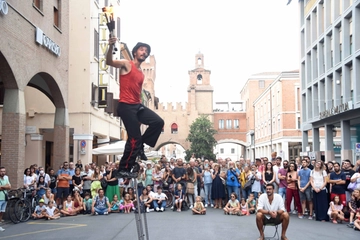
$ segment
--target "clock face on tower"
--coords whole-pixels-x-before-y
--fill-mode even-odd
[[[200,74],[197,75],[197,80],[200,81],[202,80],[202,75]]]

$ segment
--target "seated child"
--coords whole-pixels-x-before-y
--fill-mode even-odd
[[[197,196],[195,201],[196,201],[193,208],[192,209],[193,214],[197,214],[204,215],[206,214],[206,209],[203,204],[201,200],[201,196]]]
[[[248,205],[244,198],[241,199],[240,207],[241,211],[240,210],[239,215],[247,215],[247,216],[249,215],[248,206]]]
[[[337,221],[343,221],[344,219],[344,213],[342,212],[343,206],[340,201],[340,200],[339,196],[336,195],[330,203],[329,210],[328,208],[328,213],[330,220],[332,220],[333,223],[336,224],[339,222]]]
[[[162,187],[160,186],[157,187],[157,192],[154,196],[153,200],[153,204],[155,209],[155,211],[159,212],[159,211],[163,212],[165,209],[167,201],[167,197],[166,194],[162,193]]]
[[[352,192],[351,199],[348,204],[350,215],[349,222],[348,226],[352,228],[353,226],[354,228],[354,218],[356,219],[357,210],[356,199],[356,195],[358,196],[360,194],[360,190],[356,189]]]
[[[124,210],[124,213],[130,213],[132,209],[134,206],[132,200],[131,201],[130,196],[127,192],[127,194],[125,194],[124,201],[123,205],[120,205],[120,210]]]
[[[238,199],[237,201],[237,197],[236,193],[232,192],[230,197],[232,198],[228,201],[228,202],[223,209],[225,215],[234,215],[239,213],[240,211],[240,205]]]
[[[360,216],[358,219],[354,221],[354,230],[360,231]]]
[[[84,214],[91,214],[92,203],[92,199],[90,197],[90,193],[86,192],[84,196],[83,204]]]
[[[175,196],[174,194],[175,198],[175,206],[178,212],[181,212],[182,203],[185,199],[185,193],[183,189],[182,190],[182,186],[183,185],[179,184],[178,183],[177,188],[175,191]]]
[[[256,204],[257,204],[253,194],[252,192],[249,196],[248,200],[247,198],[248,210],[250,214],[254,214],[256,211]]]
[[[60,211],[63,215],[64,216],[73,216],[77,214],[74,208],[74,201],[72,200],[72,196],[70,195],[68,195],[67,200],[63,202],[63,207]]]
[[[32,215],[33,219],[38,219],[43,218],[46,216],[43,213],[44,209],[45,211],[44,199],[40,199],[39,201],[39,205],[36,206],[33,214]]]
[[[116,213],[120,212],[120,201],[118,200],[118,196],[115,194],[113,197],[113,201],[111,203],[111,212],[116,212]]]
[[[142,193],[139,198],[141,203],[143,203],[145,208],[146,208],[146,212],[150,212],[150,208],[152,204],[152,199],[147,188],[144,188],[142,191]]]
[[[50,220],[59,219],[60,217],[60,212],[54,205],[54,201],[49,201],[48,205],[43,212],[44,216],[45,214],[46,219]]]

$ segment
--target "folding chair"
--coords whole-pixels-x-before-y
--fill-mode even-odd
[[[269,224],[264,224],[263,229],[264,233],[265,231],[266,226],[271,226],[275,227],[275,231],[273,237],[264,237],[264,240],[268,240],[275,239],[279,240],[280,238],[278,231],[278,228],[279,224],[277,225],[273,223],[267,223]]]

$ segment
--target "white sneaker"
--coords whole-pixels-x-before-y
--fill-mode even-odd
[[[205,208],[209,207],[208,206],[208,204],[205,204]]]
[[[214,206],[212,203],[211,205],[212,209]]]
[[[162,213],[164,210],[164,208],[162,206],[160,210]]]
[[[174,206],[173,207],[172,205],[171,210],[173,210]]]
[[[148,210],[151,212],[155,211],[154,210],[153,208]]]
[[[193,205],[189,205],[191,206],[188,208],[192,209],[193,207]]]
[[[296,215],[298,213],[295,209],[294,211],[293,209],[292,214]]]
[[[160,210],[158,206],[156,209],[156,211],[159,211]]]
[[[108,214],[107,210],[105,213],[104,211],[104,215],[108,215]]]
[[[150,212],[150,211],[148,207],[146,209],[147,214],[148,213]]]
[[[0,230],[1,232],[5,231],[5,229],[1,227],[0,226]]]

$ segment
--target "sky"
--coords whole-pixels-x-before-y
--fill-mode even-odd
[[[162,103],[171,102],[186,102],[189,79],[188,71],[195,68],[195,54],[199,52],[204,53],[204,64],[206,69],[211,70],[211,84],[214,88],[214,101],[240,101],[240,91],[249,77],[254,74],[264,72],[278,72],[299,69],[299,37],[300,27],[297,0],[287,5],[288,0],[180,0],[121,0],[119,9],[121,20],[121,32],[120,41],[126,43],[131,51],[136,42],[145,42],[151,46],[151,54],[155,55],[156,65],[155,93]]]

